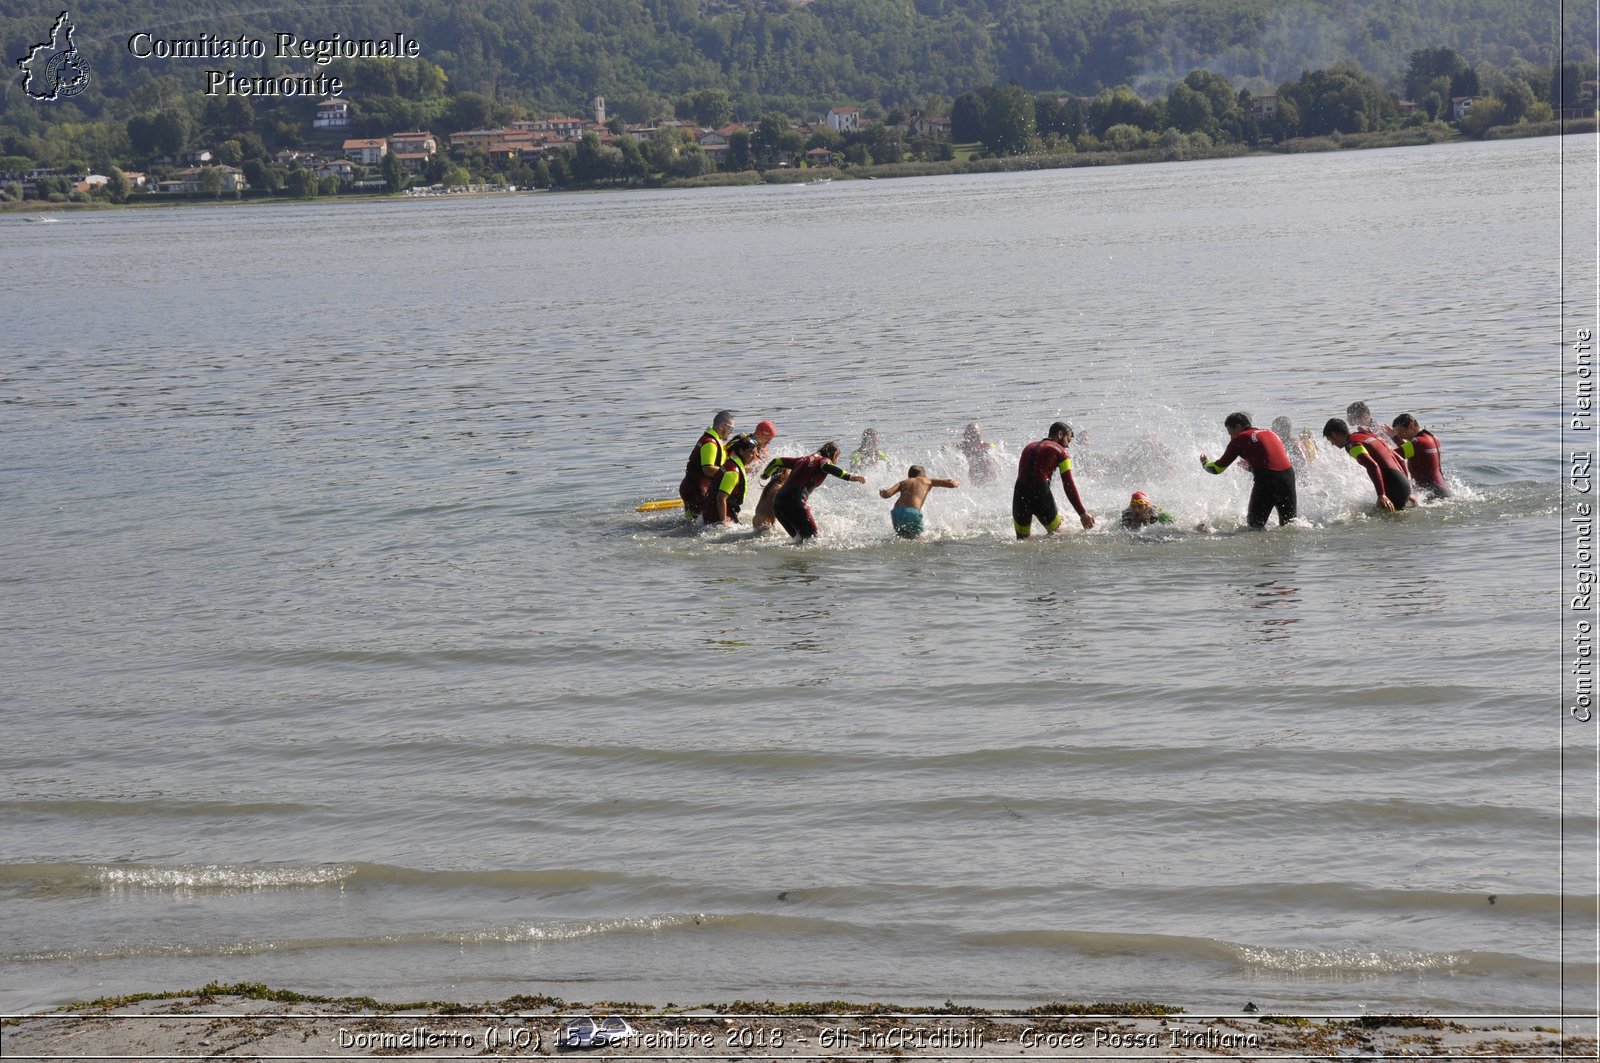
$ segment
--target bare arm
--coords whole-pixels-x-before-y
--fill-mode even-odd
[[[951,488],[955,488],[959,487],[959,480],[952,478],[930,478],[930,485],[936,487]]]
[[[901,491],[905,485],[906,481],[902,480],[891,486],[879,490],[880,498],[887,499]]]

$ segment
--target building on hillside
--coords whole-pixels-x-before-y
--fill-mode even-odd
[[[426,157],[438,153],[438,140],[432,133],[417,131],[391,134],[389,138],[391,150],[397,154],[420,154]]]
[[[313,129],[338,129],[347,127],[352,124],[353,117],[349,103],[343,100],[329,98],[316,104],[316,113],[312,123]]]
[[[592,101],[592,105],[594,117],[594,123],[597,125],[605,125],[607,121],[606,101],[604,95],[596,95]]]
[[[327,161],[312,171],[315,176],[320,179],[330,176],[337,177],[343,184],[350,184],[354,179],[354,165],[349,159],[336,159]]]
[[[345,154],[361,164],[370,166],[379,164],[388,152],[388,145],[386,140],[382,138],[345,139],[342,150]]]
[[[827,116],[827,125],[832,129],[838,132],[860,132],[860,111],[855,108],[833,108]]]
[[[1271,121],[1276,118],[1278,111],[1279,98],[1275,93],[1251,97],[1251,105],[1248,117],[1257,121]]]
[[[169,179],[159,182],[158,190],[162,192],[202,192],[200,180],[205,167],[191,167],[174,172]],[[249,187],[243,176],[242,170],[235,167],[225,165],[213,168],[221,172],[222,180],[222,191],[227,192],[245,191]]]
[[[1452,119],[1458,121],[1465,117],[1472,107],[1481,97],[1474,95],[1467,95],[1463,96],[1456,96],[1451,98],[1451,113]]]

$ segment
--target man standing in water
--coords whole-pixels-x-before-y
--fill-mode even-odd
[[[1293,467],[1283,444],[1275,432],[1254,428],[1249,415],[1241,411],[1228,414],[1223,424],[1230,437],[1230,443],[1221,457],[1213,463],[1203,453],[1199,456],[1202,467],[1209,473],[1220,474],[1236,459],[1242,459],[1253,475],[1253,486],[1247,509],[1247,523],[1250,528],[1264,529],[1272,511],[1276,508],[1280,526],[1293,519],[1297,511],[1296,481]]]
[[[715,414],[712,426],[701,435],[688,458],[685,475],[680,485],[680,495],[687,515],[691,521],[704,511],[708,491],[714,478],[718,477],[727,461],[726,441],[730,438],[734,424],[734,418],[730,411],[722,410]]]
[[[1068,448],[1074,433],[1069,425],[1058,421],[1051,424],[1046,438],[1028,444],[1021,453],[1013,494],[1013,524],[1018,539],[1030,539],[1033,518],[1037,517],[1048,533],[1054,534],[1062,519],[1050,490],[1050,482],[1056,471],[1060,471],[1064,495],[1077,513],[1085,531],[1094,527],[1096,519],[1084,509],[1072,473],[1072,461]]]
[[[1346,450],[1367,472],[1377,492],[1377,504],[1380,509],[1390,512],[1405,508],[1410,500],[1410,481],[1398,457],[1389,446],[1370,432],[1351,429],[1343,419],[1331,418],[1324,426],[1323,435],[1331,443]]]
[[[1451,493],[1442,473],[1440,442],[1432,432],[1421,427],[1413,415],[1404,412],[1393,420],[1393,434],[1398,443],[1399,454],[1406,461],[1412,480],[1416,486],[1427,492],[1430,499],[1449,497]]]
[[[857,483],[866,483],[866,477],[847,473],[835,463],[839,455],[838,445],[831,441],[822,445],[817,453],[801,458],[777,457],[764,470],[763,476],[774,475],[779,467],[789,470],[788,475],[777,492],[773,504],[774,516],[789,535],[805,540],[815,536],[818,530],[808,504],[810,492],[829,475]]]

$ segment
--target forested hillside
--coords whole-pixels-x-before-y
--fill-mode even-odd
[[[420,43],[423,58],[444,69],[451,93],[473,92],[548,113],[576,112],[601,93],[623,114],[669,113],[672,101],[694,90],[725,88],[742,117],[773,110],[812,115],[839,104],[923,107],[932,97],[946,102],[975,86],[1016,82],[1029,91],[1088,95],[1120,83],[1157,94],[1196,67],[1222,74],[1239,86],[1263,89],[1340,60],[1352,60],[1381,80],[1397,82],[1413,49],[1452,46],[1475,65],[1556,64],[1565,39],[1570,58],[1588,58],[1595,31],[1593,5],[1568,4],[1566,28],[1558,0],[809,0],[388,0],[381,2],[269,5],[163,0],[81,0],[71,6],[78,46],[93,73],[90,89],[74,99],[42,107],[23,98],[14,75],[0,104],[0,127],[21,131],[41,123],[120,117],[156,110],[174,92],[200,92],[200,70],[222,61],[138,59],[129,53],[128,38],[141,29],[161,38],[297,35],[379,37],[404,31]],[[11,64],[46,32],[57,9],[7,0],[0,7],[0,36]],[[267,60],[269,73],[306,65]],[[262,73],[260,61],[247,60],[249,73]]]

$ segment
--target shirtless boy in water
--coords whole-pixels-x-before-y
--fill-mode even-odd
[[[914,465],[910,467],[906,478],[889,487],[880,490],[880,497],[887,499],[898,493],[899,497],[890,514],[894,530],[900,537],[910,539],[918,537],[924,529],[922,506],[932,487],[957,488],[960,481],[953,479],[928,477],[923,467]]]

